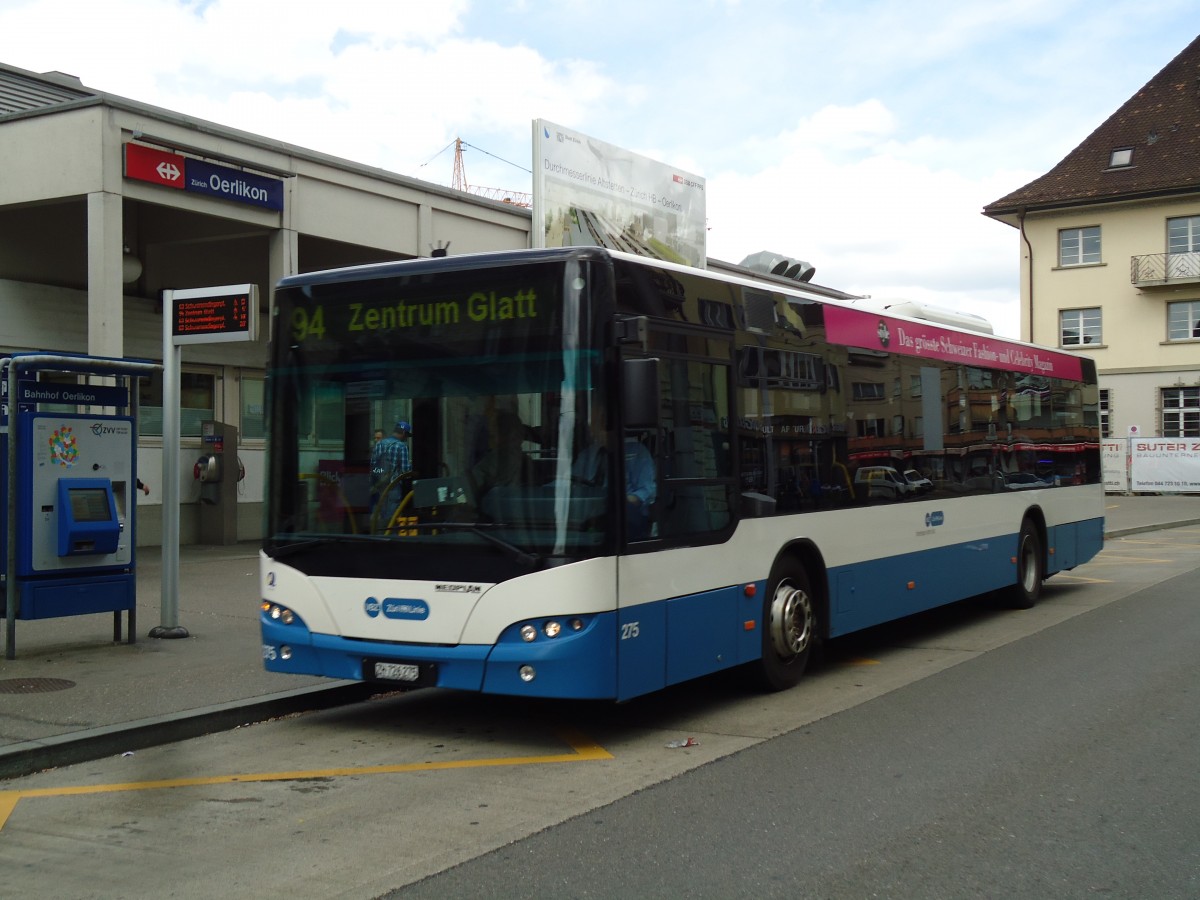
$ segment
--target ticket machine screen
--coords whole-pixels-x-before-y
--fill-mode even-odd
[[[68,494],[71,510],[71,516],[75,522],[108,522],[113,518],[109,503],[109,492],[102,488],[68,488]]]
[[[117,550],[120,532],[120,523],[117,519],[115,501],[111,483],[108,479],[60,478],[58,482],[58,553],[60,557],[79,555],[101,555],[112,554]]]

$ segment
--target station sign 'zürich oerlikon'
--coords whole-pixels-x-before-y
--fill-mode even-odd
[[[277,179],[135,143],[124,143],[125,177],[165,187],[279,211],[283,209],[284,200],[283,183]]]

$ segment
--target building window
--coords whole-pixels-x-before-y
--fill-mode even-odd
[[[1109,389],[1099,389],[1099,411],[1101,434],[1102,438],[1111,438],[1110,418],[1111,404],[1111,393]]]
[[[1200,338],[1200,300],[1168,303],[1168,340],[1174,341],[1195,339]]]
[[[860,438],[879,438],[886,436],[886,423],[884,419],[879,418],[856,419],[856,436]]]
[[[1162,437],[1200,437],[1200,387],[1162,388]]]
[[[215,420],[216,374],[194,371],[181,371],[180,376],[180,409],[179,413],[180,433],[181,437],[200,437],[202,421]],[[162,369],[139,381],[139,433],[144,436],[163,436],[163,390]]]
[[[1100,307],[1074,310],[1060,310],[1060,345],[1064,347],[1097,344],[1102,343],[1101,314]]]
[[[329,382],[318,384],[315,393],[315,416],[314,423],[317,443],[334,444],[341,444],[345,441],[346,405],[345,386],[339,383]]]
[[[264,382],[263,377],[243,375],[240,381],[241,413],[239,426],[241,440],[257,440],[266,438],[264,396]]]
[[[1081,228],[1059,230],[1059,265],[1065,267],[1101,263],[1100,226],[1092,226]]]
[[[1200,216],[1191,216],[1167,219],[1168,245],[1168,253],[1174,254],[1200,251]]]
[[[1110,156],[1110,168],[1126,167],[1132,165],[1133,148],[1129,147],[1113,149]]]
[[[993,381],[993,372],[975,367],[966,367],[966,380],[968,388],[972,390],[983,390],[990,389],[994,386]]]
[[[875,382],[853,382],[852,388],[853,392],[853,398],[856,400],[880,400],[884,399],[884,384]]]

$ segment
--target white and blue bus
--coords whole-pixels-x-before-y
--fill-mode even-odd
[[[413,260],[291,276],[276,291],[267,385],[269,418],[266,535],[261,559],[262,641],[267,670],[412,686],[437,686],[510,695],[624,700],[719,670],[747,666],[771,690],[793,685],[822,641],[985,592],[1002,591],[1019,608],[1036,603],[1045,577],[1089,561],[1103,546],[1097,372],[1089,359],[935,321],[862,309],[817,286],[725,265],[702,270],[595,248],[560,248]],[[400,424],[408,449],[406,470],[382,472],[371,464],[375,434]]]

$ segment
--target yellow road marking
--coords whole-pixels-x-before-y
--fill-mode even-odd
[[[20,799],[73,796],[218,785],[273,782],[338,777],[491,767],[596,761],[616,758],[612,754],[577,731],[563,731],[559,736],[572,748],[569,753],[534,756],[509,757],[358,767],[341,767],[329,769],[226,775],[98,785],[34,789],[18,791],[0,791],[0,830],[4,826]]]
[[[880,664],[879,660],[859,657],[855,657],[845,661],[844,664],[850,666],[861,666],[878,665]]]
[[[15,792],[0,792],[0,827],[1,829],[15,808],[20,798],[19,794]]]
[[[1167,558],[1157,559],[1140,559],[1125,557],[1109,557],[1107,558],[1098,558],[1090,562],[1089,565],[1103,566],[1108,565],[1155,565],[1172,564],[1177,560]]]
[[[1059,573],[1054,576],[1054,583],[1060,583],[1063,581],[1070,581],[1075,583],[1090,584],[1109,584],[1114,582],[1110,579],[1093,578],[1076,574],[1066,573]]]

